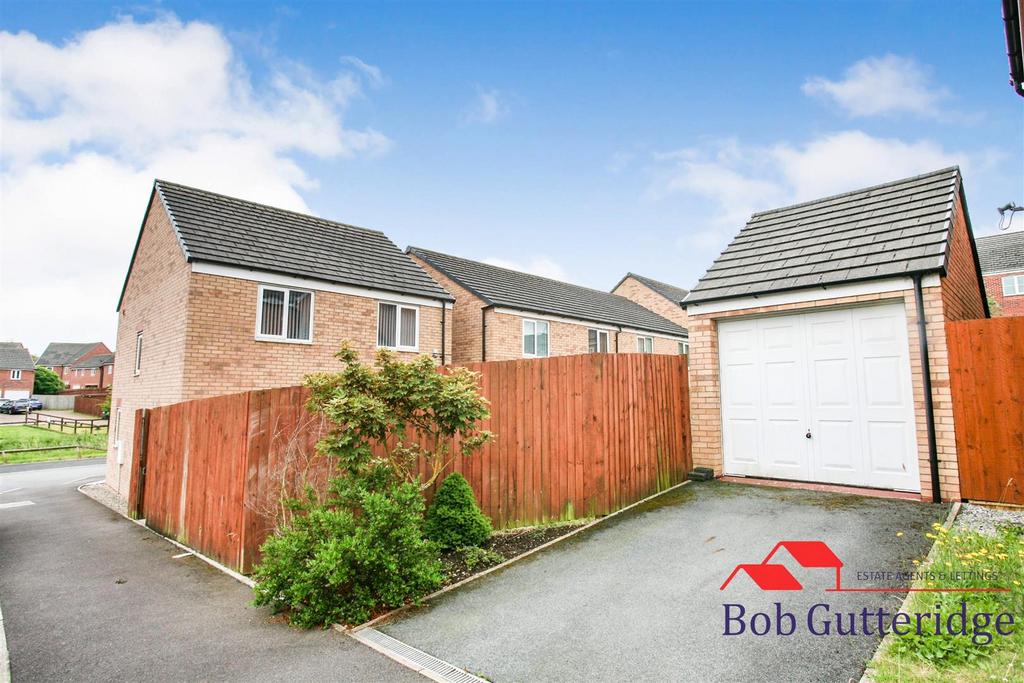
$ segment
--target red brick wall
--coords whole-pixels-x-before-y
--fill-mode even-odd
[[[437,282],[456,298],[454,309],[448,312],[452,317],[452,363],[461,364],[480,361],[482,349],[482,323],[480,310],[485,306],[483,301],[429,264],[413,254],[408,255],[418,264]]]
[[[984,279],[986,294],[999,304],[999,315],[1006,316],[1024,316],[1024,295],[1003,296],[1002,278],[1013,275],[1024,275],[1024,271],[1002,273],[985,275]],[[995,310],[992,315],[996,315]]]
[[[970,237],[967,228],[963,207],[958,196],[953,212],[952,231],[947,254],[947,274],[941,281],[943,305],[946,319],[954,321],[959,320],[985,318],[985,313],[982,286],[979,281]]]
[[[685,328],[687,324],[687,315],[685,309],[651,289],[646,285],[631,277],[627,277],[616,287],[612,293],[625,297],[675,323]]]
[[[33,391],[35,370],[21,370],[21,379],[17,380],[11,379],[12,370],[4,368],[0,370],[0,397],[7,396],[7,391],[27,391],[30,396]]]

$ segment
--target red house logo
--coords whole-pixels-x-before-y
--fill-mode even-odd
[[[738,564],[719,589],[724,590],[739,572],[744,571],[762,591],[802,590],[803,586],[784,565],[769,562],[780,548],[785,548],[797,563],[806,568],[832,568],[835,572],[835,589],[840,591],[841,569],[844,565],[827,544],[821,541],[782,541],[777,543],[759,564]]]

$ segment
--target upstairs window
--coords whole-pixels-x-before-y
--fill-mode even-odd
[[[22,376],[22,370],[18,369],[12,369],[10,373],[10,380],[21,380]]]
[[[377,343],[378,347],[394,349],[402,351],[418,351],[418,315],[419,309],[415,307],[381,302],[378,306],[378,320]]]
[[[259,289],[259,303],[256,339],[277,341],[298,342],[312,342],[313,293],[309,291],[261,285]]]
[[[589,353],[607,353],[609,349],[609,332],[602,330],[590,329],[588,332],[588,349]]]
[[[135,377],[139,375],[141,371],[142,361],[143,339],[143,331],[138,331],[136,339],[135,354],[134,373]]]
[[[688,342],[678,342],[678,351],[679,355],[688,355],[689,346]]]
[[[1004,296],[1024,295],[1024,275],[1010,275],[1002,278],[1002,287]]]
[[[524,320],[522,328],[523,344],[523,357],[547,357],[549,354],[549,323],[545,321],[529,320]]]
[[[637,336],[637,351],[640,353],[653,353],[653,337],[647,336]]]

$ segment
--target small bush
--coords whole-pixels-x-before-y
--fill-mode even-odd
[[[499,564],[503,562],[507,559],[504,555],[495,551],[475,546],[471,546],[458,549],[466,566],[469,570],[473,570],[478,567],[487,567]]]
[[[264,543],[262,560],[254,572],[256,605],[270,605],[276,611],[288,611],[292,624],[305,628],[339,622],[356,625],[367,620],[379,608],[393,608],[423,596],[440,585],[442,576],[436,548],[424,539],[422,526],[424,503],[416,483],[391,481],[379,473],[365,478],[340,478],[332,481],[328,503],[312,500],[302,504],[303,510]]]
[[[450,549],[471,546],[478,546],[490,536],[492,529],[490,521],[479,509],[472,490],[465,478],[460,473],[453,473],[446,478],[439,488],[427,515],[425,527],[426,536],[444,549]]]

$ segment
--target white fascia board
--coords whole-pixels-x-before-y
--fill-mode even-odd
[[[511,315],[522,318],[560,322],[595,329],[609,331],[618,331],[645,336],[656,337],[678,341],[685,341],[689,338],[685,335],[676,336],[658,332],[647,331],[625,326],[619,326],[580,319],[538,313],[503,307],[496,307],[492,309],[497,313]]]
[[[913,288],[913,279],[909,277],[899,277],[860,282],[818,286],[810,288],[752,296],[747,296],[702,303],[687,303],[687,312],[691,315],[700,315],[798,303],[909,290]],[[934,287],[940,284],[939,274],[930,274],[922,277],[922,287]]]
[[[192,262],[192,273],[198,273],[251,281],[265,284],[336,293],[383,301],[438,308],[442,306],[442,301],[419,296],[333,283],[317,280],[204,262]]]

